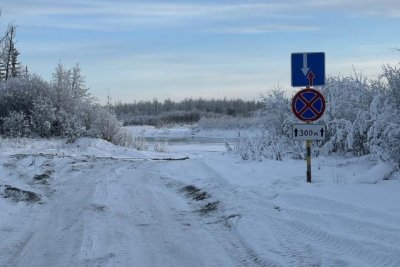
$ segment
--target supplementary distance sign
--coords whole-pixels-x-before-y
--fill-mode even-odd
[[[306,122],[310,122],[318,120],[323,114],[325,110],[325,100],[321,93],[315,89],[309,88],[300,90],[293,98],[292,103],[292,110],[294,114],[298,119]]]
[[[291,79],[293,87],[308,86],[313,87],[311,86],[324,85],[325,83],[325,53],[321,52],[314,52],[310,53],[291,53]]]
[[[300,141],[305,141],[309,140],[314,141],[320,141],[325,140],[326,132],[326,126],[322,124],[294,124],[292,128],[292,136],[293,140]]]

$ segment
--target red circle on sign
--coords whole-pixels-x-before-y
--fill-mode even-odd
[[[325,110],[325,100],[322,94],[318,91],[314,89],[310,88],[300,90],[293,98],[292,103],[292,110],[294,114],[298,119],[306,122],[310,122],[318,120],[323,114]]]

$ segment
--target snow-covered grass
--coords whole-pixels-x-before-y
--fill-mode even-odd
[[[147,152],[116,146],[98,139],[83,138],[70,145],[63,140],[2,140],[0,146],[0,266],[400,266],[400,173],[391,173],[392,168],[386,164],[367,157],[349,159],[336,157],[321,157],[312,159],[313,184],[306,183],[306,161],[283,159],[282,161],[266,160],[262,162],[244,161],[236,155],[227,153],[223,142],[195,143],[182,143],[189,131],[183,128],[167,130],[169,134],[182,140],[178,143],[169,142],[166,146],[167,153]],[[39,198],[26,198],[29,192]]]

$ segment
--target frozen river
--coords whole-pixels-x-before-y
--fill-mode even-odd
[[[150,126],[135,126],[131,127],[125,127],[139,139],[144,139],[150,151],[153,150],[155,145],[162,145],[166,147],[169,152],[191,152],[196,154],[198,152],[225,152],[228,143],[231,147],[238,139],[237,132],[233,130],[224,130],[200,131],[195,128],[187,126],[168,128],[157,128]]]

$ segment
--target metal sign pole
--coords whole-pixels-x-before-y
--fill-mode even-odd
[[[311,183],[312,179],[311,181],[311,140],[307,140],[306,143],[306,152],[307,168],[307,182],[310,183]]]
[[[311,183],[312,182],[311,171],[311,140],[307,140],[306,143],[306,151],[307,169],[306,173],[307,177],[307,183]],[[310,85],[305,88],[310,90],[315,76],[314,75],[311,70],[311,72],[308,72],[312,74],[313,75],[308,75],[309,84]],[[307,122],[307,124],[310,124],[310,122]]]

